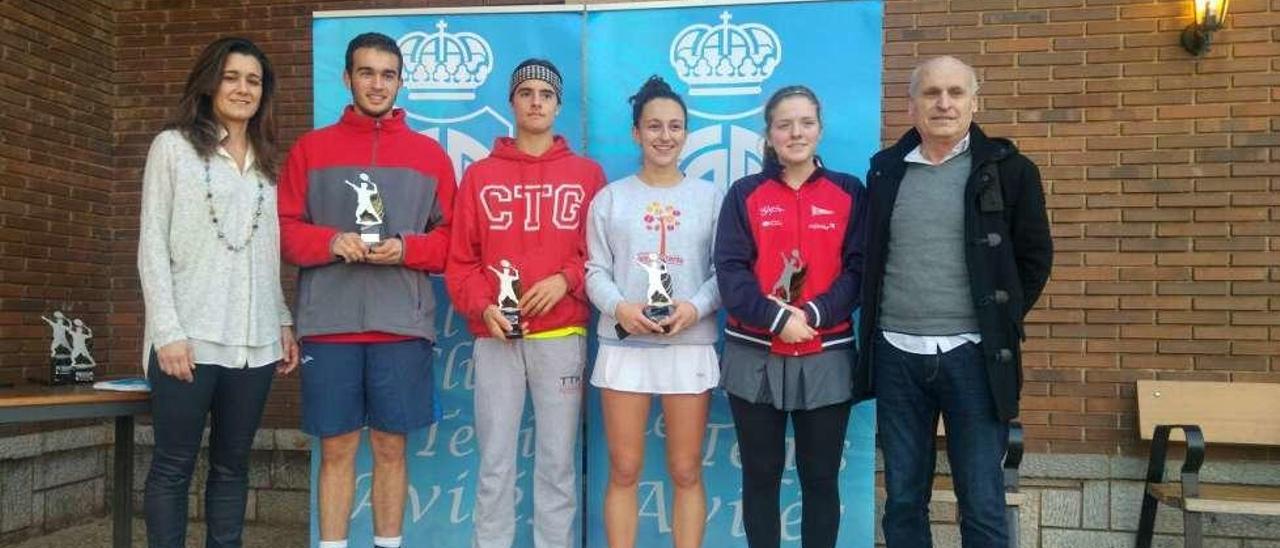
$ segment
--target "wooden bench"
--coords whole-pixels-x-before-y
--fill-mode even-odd
[[[1024,433],[1021,423],[1015,420],[1009,423],[1009,437],[1003,462],[1006,509],[1005,513],[1009,538],[1009,548],[1017,548],[1019,536],[1019,508],[1026,503],[1026,495],[1020,492],[1020,480],[1019,469],[1024,451]],[[931,501],[958,503],[952,478],[948,476],[935,476],[932,485]],[[945,440],[945,426],[942,420],[938,420],[937,437]],[[876,478],[877,490],[884,494],[883,478],[880,474]]]
[[[134,415],[149,412],[149,393],[101,391],[82,385],[58,386],[32,386],[0,389],[0,424],[88,418],[115,418],[114,467],[114,487],[111,500],[113,521],[112,547],[117,548],[128,548],[132,546],[132,508]]]
[[[1202,514],[1207,512],[1280,516],[1280,486],[1201,485],[1198,472],[1205,460],[1205,443],[1280,446],[1280,384],[1176,381],[1137,381],[1137,393],[1140,431],[1143,439],[1151,440],[1150,457],[1136,543],[1137,548],[1151,548],[1157,505],[1162,502],[1183,511],[1185,542],[1186,548],[1199,548],[1203,545]],[[1178,481],[1165,481],[1164,474],[1170,440],[1186,443],[1185,458]]]

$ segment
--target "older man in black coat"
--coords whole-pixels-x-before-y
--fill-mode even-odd
[[[888,548],[931,547],[928,506],[935,461],[934,437],[940,412],[948,426],[947,449],[958,498],[963,547],[993,548],[1007,545],[1001,463],[1008,436],[1008,421],[1017,415],[1021,373],[1020,347],[1023,319],[1046,285],[1052,260],[1052,246],[1039,170],[1007,140],[987,137],[972,119],[977,107],[977,79],[973,68],[950,56],[924,61],[912,74],[908,107],[914,126],[901,140],[873,157],[867,180],[870,200],[863,285],[859,372],[878,400],[878,429],[884,457],[887,496],[883,528]]]

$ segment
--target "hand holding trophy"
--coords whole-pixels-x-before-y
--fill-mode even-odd
[[[636,263],[646,271],[647,277],[646,303],[642,310],[643,316],[654,324],[662,324],[672,315],[675,306],[672,297],[672,279],[665,262],[659,254],[653,253],[647,258],[637,258]],[[619,339],[623,339],[632,334],[619,323],[614,326]],[[663,325],[661,330],[666,333],[670,327]]]
[[[371,247],[381,242],[385,235],[385,207],[377,186],[366,173],[359,173],[359,186],[348,180],[342,181],[355,192],[357,205],[355,211],[356,223],[360,228],[360,235],[362,242]]]
[[[521,322],[519,298],[521,294],[519,270],[507,259],[502,259],[499,264],[501,268],[487,267],[498,276],[498,290],[497,307],[503,318],[510,324],[511,328],[505,334],[506,339],[522,339],[524,334]]]
[[[807,266],[801,257],[798,249],[793,249],[790,254],[781,254],[783,268],[777,281],[771,289],[768,297],[792,312],[779,336],[784,342],[791,343],[808,341],[817,336],[817,331],[808,325],[805,319],[807,314],[795,305],[802,297],[803,287],[807,271]]]
[[[777,281],[770,291],[770,296],[788,305],[793,305],[800,299],[807,270],[807,266],[801,257],[798,249],[792,249],[790,256],[782,254],[783,269]]]

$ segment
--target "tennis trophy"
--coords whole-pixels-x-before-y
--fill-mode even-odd
[[[782,253],[783,268],[778,279],[771,289],[769,295],[787,304],[794,305],[801,297],[802,290],[807,271],[807,266],[801,257],[798,249],[793,249],[789,255]]]
[[[653,253],[647,258],[637,258],[636,263],[646,271],[647,284],[646,295],[646,304],[642,311],[643,315],[652,322],[660,324],[671,316],[674,311],[674,302],[672,296],[672,279],[665,262],[659,254]],[[631,334],[619,324],[615,324],[615,330],[619,339],[624,339]],[[664,332],[669,331],[669,326],[663,325]]]
[[[511,329],[506,335],[506,339],[522,339],[524,334],[521,324],[519,301],[521,295],[520,278],[519,270],[506,259],[502,259],[499,264],[501,269],[487,266],[498,278],[498,286],[499,290],[497,306],[505,319],[510,323]]]
[[[55,311],[51,317],[40,316],[52,328],[52,338],[50,346],[50,375],[47,382],[54,385],[67,384],[75,382],[93,382],[96,362],[91,355],[93,332],[81,319],[69,319],[62,311]]]
[[[355,215],[361,239],[365,244],[371,247],[381,242],[385,236],[385,207],[377,186],[366,173],[359,173],[359,186],[348,180],[342,181],[356,193],[356,205]]]

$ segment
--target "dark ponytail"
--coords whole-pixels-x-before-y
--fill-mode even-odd
[[[791,85],[780,88],[772,94],[766,103],[764,111],[765,124],[763,152],[764,158],[764,166],[769,167],[780,167],[780,162],[777,153],[770,144],[768,137],[769,130],[771,126],[774,111],[781,101],[792,96],[799,96],[807,98],[814,106],[818,117],[818,123],[822,124],[821,104],[815,93],[808,87],[801,85]]]
[[[632,106],[633,127],[638,127],[645,106],[652,100],[663,98],[672,100],[680,106],[686,119],[688,115],[687,108],[681,96],[674,91],[666,81],[659,76],[652,74],[634,95],[628,99]]]

